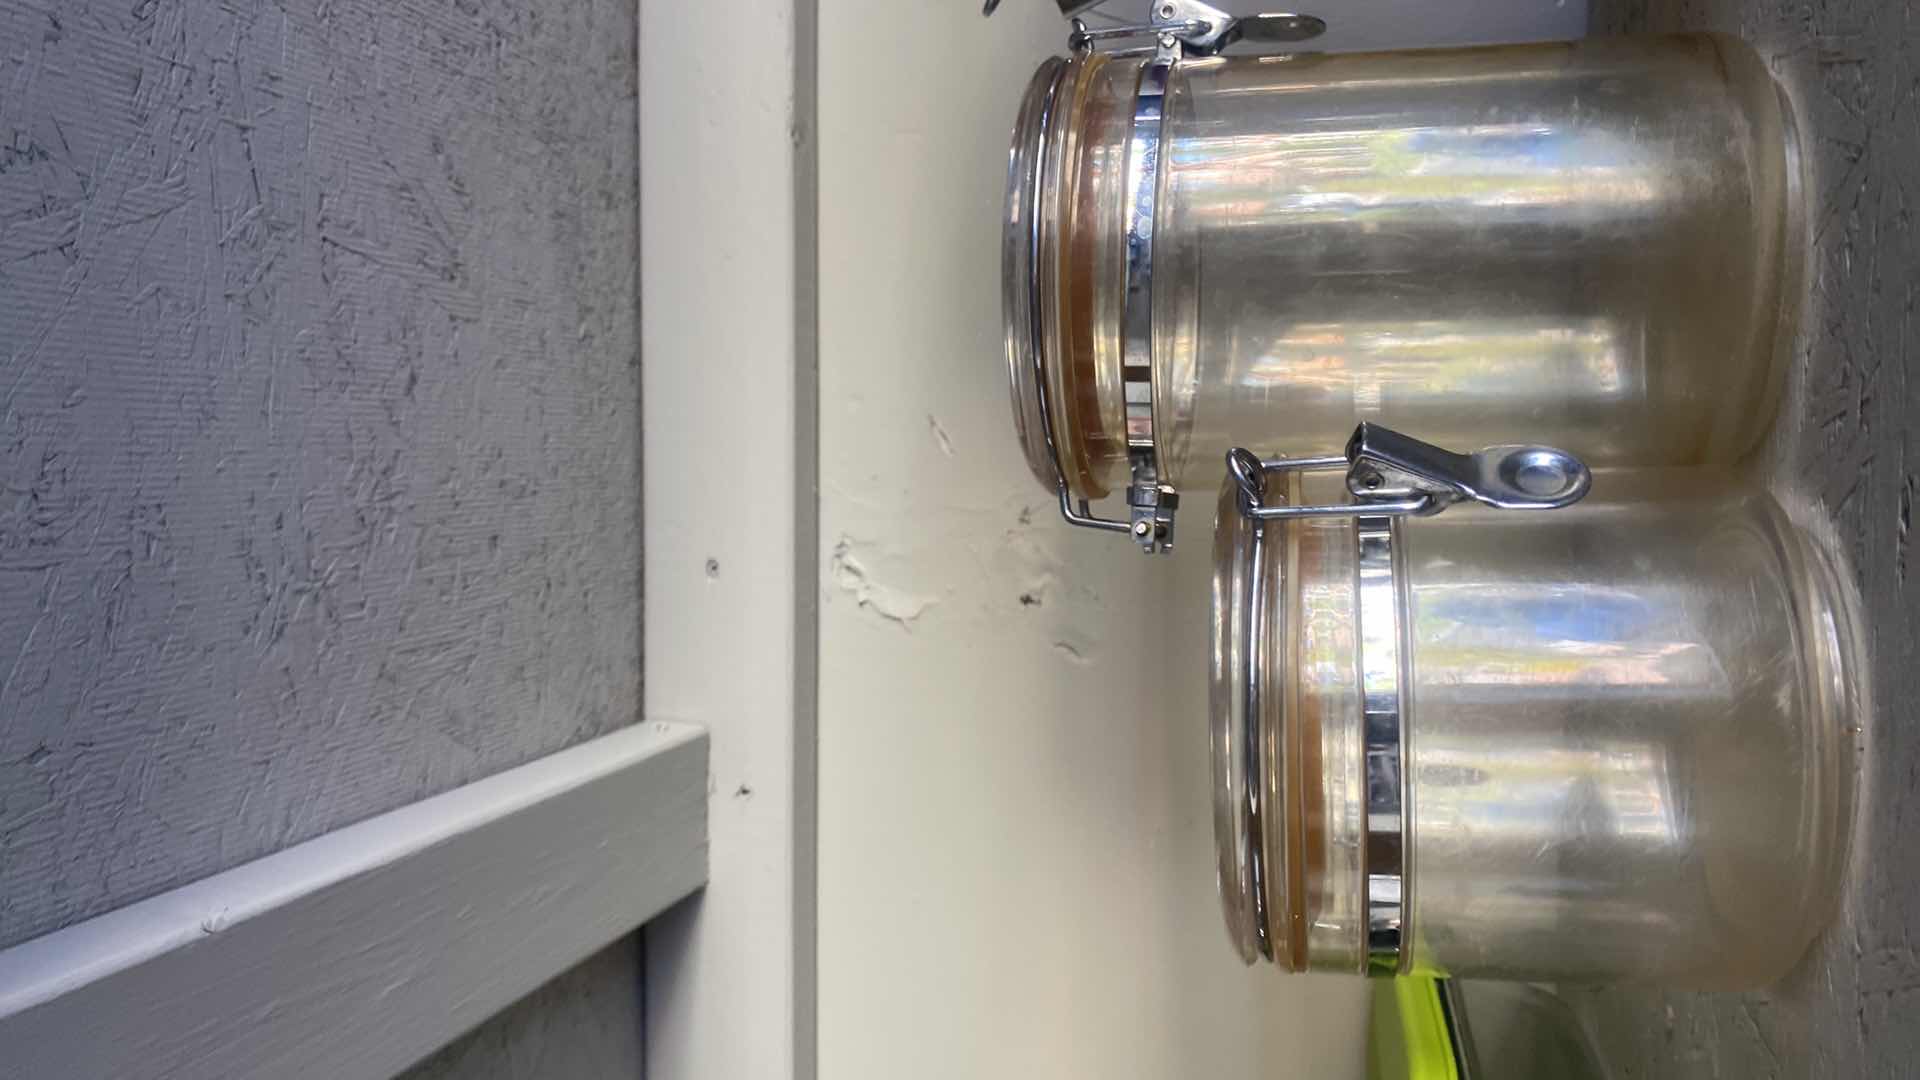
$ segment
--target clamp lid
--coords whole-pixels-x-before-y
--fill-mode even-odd
[[[1128,534],[1148,553],[1171,549],[1179,497],[1163,453],[1168,427],[1179,427],[1155,385],[1163,378],[1154,361],[1153,252],[1163,168],[1164,104],[1171,76],[1184,54],[1208,55],[1238,40],[1296,41],[1322,33],[1325,24],[1311,16],[1274,14],[1237,18],[1197,0],[1154,0],[1145,25],[1091,28],[1074,19],[1073,60],[1048,59],[1034,75],[1021,102],[1009,155],[1002,243],[1003,338],[1016,432],[1030,470],[1042,486],[1057,493],[1063,517],[1072,524]],[[1088,503],[1113,491],[1107,478],[1124,455],[1126,517],[1100,517]],[[1094,139],[1113,161],[1088,169],[1076,140]],[[1095,53],[1096,41],[1151,37],[1149,47]],[[1111,56],[1143,56],[1138,64],[1112,65],[1106,82],[1095,77]],[[1085,6],[1062,0],[1063,11]]]
[[[1302,902],[1287,885],[1302,852],[1286,814],[1318,780],[1287,768],[1290,722],[1287,684],[1298,660],[1288,653],[1296,583],[1288,580],[1300,540],[1293,523],[1312,518],[1353,518],[1353,636],[1363,737],[1365,800],[1365,970],[1389,975],[1406,969],[1404,675],[1408,662],[1404,603],[1396,553],[1397,518],[1428,516],[1468,500],[1501,510],[1552,510],[1576,503],[1591,487],[1591,474],[1579,458],[1542,446],[1498,446],[1472,454],[1454,453],[1377,425],[1362,423],[1339,456],[1264,460],[1242,447],[1230,451],[1216,515],[1209,685],[1209,727],[1219,888],[1230,938],[1242,960],[1271,959],[1296,971],[1310,966],[1293,936]],[[1350,501],[1318,504],[1298,499],[1295,477],[1305,473],[1342,471]],[[1306,789],[1289,791],[1289,772]]]

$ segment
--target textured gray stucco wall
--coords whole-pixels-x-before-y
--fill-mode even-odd
[[[402,1075],[407,1080],[617,1080],[620,1076],[641,1080],[642,1016],[635,1006],[641,975],[637,935],[625,938],[508,1008],[487,1023]]]
[[[1920,1053],[1920,957],[1912,927],[1920,889],[1920,850],[1913,833],[1920,816],[1920,735],[1911,706],[1920,689],[1920,587],[1911,550],[1915,496],[1920,489],[1920,381],[1915,381],[1916,300],[1920,298],[1920,237],[1913,228],[1914,200],[1920,193],[1920,7],[1893,0],[1594,0],[1596,31],[1714,29],[1743,36],[1767,58],[1795,104],[1814,181],[1810,193],[1812,298],[1788,403],[1765,464],[1778,486],[1820,504],[1831,517],[1863,590],[1878,710],[1865,735],[1856,848],[1846,897],[1835,923],[1788,980],[1760,994],[1683,994],[1619,988],[1573,995],[1617,1077],[1892,1077],[1913,1075]]]
[[[640,705],[635,2],[626,0],[0,0],[0,947],[32,937],[632,722]]]

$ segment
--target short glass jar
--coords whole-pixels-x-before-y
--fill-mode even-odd
[[[1597,471],[1587,500],[1546,514],[1506,513],[1465,505],[1431,517],[1329,517],[1252,522],[1234,484],[1221,492],[1216,525],[1211,721],[1220,884],[1230,935],[1243,960],[1267,959],[1291,971],[1404,973],[1542,981],[1645,981],[1686,988],[1751,988],[1783,976],[1828,919],[1843,874],[1852,807],[1853,745],[1865,707],[1862,649],[1844,576],[1768,495],[1721,468]],[[1347,491],[1326,474],[1271,473],[1260,506],[1346,502]]]
[[[1489,417],[1499,417],[1504,435],[1563,447],[1597,466],[1728,463],[1748,452],[1771,422],[1798,307],[1803,196],[1793,119],[1777,86],[1747,46],[1727,37],[1692,35],[1388,53],[1159,59],[1092,52],[1044,63],[1028,89],[1014,134],[1003,257],[1007,355],[1019,435],[1033,471],[1047,489],[1088,501],[1124,491],[1133,505],[1212,485],[1222,453],[1239,444],[1282,455],[1334,446],[1358,420],[1378,421],[1436,441],[1477,443]]]

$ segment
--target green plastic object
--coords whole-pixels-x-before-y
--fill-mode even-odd
[[[1458,1055],[1442,998],[1442,980],[1417,975],[1374,980],[1369,1038],[1368,1071],[1369,1080],[1461,1080]]]

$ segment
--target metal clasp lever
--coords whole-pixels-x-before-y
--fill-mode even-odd
[[[1237,17],[1199,0],[1154,0],[1149,6],[1149,22],[1091,28],[1081,19],[1073,18],[1068,47],[1076,53],[1091,50],[1099,40],[1153,38],[1161,51],[1200,56],[1211,56],[1238,42],[1245,41],[1268,45],[1284,45],[1312,39],[1325,32],[1326,22],[1313,15],[1289,13],[1265,13]],[[995,0],[987,6],[990,15]]]
[[[1342,456],[1263,460],[1245,448],[1234,448],[1225,455],[1229,474],[1238,487],[1240,512],[1252,521],[1339,516],[1423,516],[1440,512],[1452,504],[1469,500],[1502,510],[1551,510],[1571,505],[1589,493],[1592,477],[1587,465],[1573,455],[1555,448],[1529,445],[1494,446],[1472,454],[1455,453],[1378,425],[1364,422],[1357,427]],[[1322,505],[1266,505],[1267,474],[1344,469],[1353,503]]]

